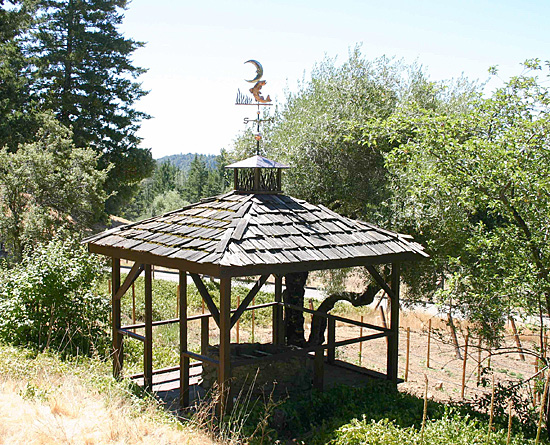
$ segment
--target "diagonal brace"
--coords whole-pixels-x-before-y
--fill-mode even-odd
[[[123,296],[138,277],[144,269],[144,264],[134,263],[124,282],[120,288],[119,288],[114,297],[117,301]]]
[[[251,290],[249,292],[235,312],[233,314],[231,318],[231,324],[230,322],[231,329],[235,325],[238,320],[253,299],[257,294],[258,292],[268,279],[269,275],[262,275]]]
[[[386,293],[392,300],[395,298],[395,293],[389,286],[378,272],[373,266],[365,266],[378,285],[382,287],[382,288]]]
[[[198,290],[206,304],[214,320],[219,328],[220,322],[220,313],[202,280],[199,275],[194,273],[189,273],[194,282]]]

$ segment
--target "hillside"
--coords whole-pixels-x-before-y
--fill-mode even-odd
[[[183,154],[178,154],[161,157],[155,161],[160,164],[167,162],[171,163],[178,168],[183,170],[187,172],[196,154],[192,153]],[[199,154],[199,157],[203,159],[206,165],[207,169],[212,169],[216,168],[216,161],[217,155],[209,155]]]
[[[175,417],[163,410],[154,398],[148,397],[142,398],[135,395],[136,389],[126,381],[118,382],[111,378],[109,364],[92,359],[82,358],[71,363],[61,361],[53,354],[38,354],[0,344],[0,409],[3,419],[0,425],[0,444],[48,444],[59,443],[82,444],[153,444],[157,445],[177,443],[192,444],[211,444],[215,443],[204,433],[197,428],[178,422]]]

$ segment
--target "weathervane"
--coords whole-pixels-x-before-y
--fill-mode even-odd
[[[243,63],[250,63],[254,65],[256,69],[256,76],[250,80],[245,79],[247,82],[256,84],[248,90],[252,95],[254,99],[242,93],[238,90],[236,101],[236,105],[250,105],[257,106],[257,115],[256,119],[244,118],[244,124],[257,123],[257,132],[254,136],[257,142],[257,153],[259,156],[260,146],[260,142],[262,138],[260,131],[260,123],[272,121],[272,118],[264,119],[260,119],[260,106],[272,106],[271,99],[269,95],[265,98],[261,95],[260,90],[266,84],[266,80],[261,80],[263,76],[263,67],[257,60],[249,60]]]

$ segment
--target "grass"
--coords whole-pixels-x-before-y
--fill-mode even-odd
[[[193,426],[183,424],[165,411],[152,396],[142,393],[137,387],[126,381],[117,381],[110,377],[111,365],[98,360],[83,357],[62,361],[53,353],[39,353],[0,344],[0,411],[2,415],[0,426],[0,443],[22,443],[45,444],[61,443],[82,444],[167,444],[171,443],[194,444],[205,444],[214,443],[210,437]]]

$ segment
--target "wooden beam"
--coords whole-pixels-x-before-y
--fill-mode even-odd
[[[283,307],[280,303],[282,302],[282,275],[275,275],[275,303],[278,303],[273,306],[272,340],[274,345],[282,345],[284,342],[284,332],[283,311]]]
[[[187,273],[184,271],[179,271],[179,293],[178,297],[179,305],[179,312],[180,356],[180,407],[187,407],[189,404],[189,366],[190,364],[189,357],[184,355],[183,352],[188,350],[187,304]]]
[[[113,358],[113,376],[116,378],[120,378],[123,366],[123,337],[119,330],[121,327],[121,301],[115,297],[120,287],[120,259],[116,258],[112,258],[112,278],[111,276],[112,284],[111,288],[112,298],[112,312],[111,316],[112,320],[112,336]]]
[[[378,272],[373,266],[365,266],[378,285],[382,287],[382,288],[390,298],[394,298],[394,293],[393,291]]]
[[[399,310],[400,264],[397,263],[392,264],[391,279],[391,288],[393,295],[391,299],[390,314],[390,330],[392,335],[388,336],[387,359],[387,379],[397,384],[398,378],[398,359],[399,337]]]
[[[220,324],[220,313],[208,291],[206,287],[200,277],[200,276],[194,273],[189,273],[194,282],[197,288],[208,308],[214,320],[219,328]]]
[[[233,314],[231,318],[231,329],[251,302],[268,279],[269,275],[262,275],[252,288],[247,295],[243,300],[240,305],[237,309]]]
[[[404,252],[365,257],[359,257],[333,260],[315,261],[307,261],[287,263],[267,264],[256,264],[244,266],[221,266],[216,277],[236,277],[256,275],[273,274],[284,275],[288,273],[332,269],[338,269],[357,266],[364,266],[384,264],[391,264],[395,262],[412,261],[426,259],[422,255],[411,252]],[[199,273],[209,274],[206,270]]]
[[[143,264],[134,263],[123,284],[118,290],[115,295],[115,299],[120,299],[127,291],[130,287],[135,281],[142,272],[144,267]]]
[[[88,252],[101,254],[112,257],[124,259],[143,264],[153,264],[171,269],[180,270],[186,270],[190,273],[198,273],[220,278],[220,266],[209,263],[199,263],[186,260],[179,258],[172,258],[164,256],[151,254],[150,252],[138,251],[109,246],[102,246],[91,243],[88,243]]]
[[[377,339],[390,335],[386,333],[375,333],[377,334],[372,334],[361,337],[338,341],[334,343],[330,343],[322,345],[309,346],[304,348],[295,349],[288,351],[268,356],[257,357],[253,359],[249,359],[245,360],[241,359],[232,362],[232,367],[236,367],[255,364],[263,362],[267,362],[281,360],[285,360],[292,357],[306,355],[311,352],[327,349],[334,348]]]
[[[218,407],[220,418],[231,411],[232,406],[232,401],[230,385],[231,373],[230,346],[230,342],[231,320],[230,316],[231,310],[231,278],[222,278],[220,281],[220,303],[219,326],[220,333],[219,354],[218,383],[221,392],[220,397],[220,402]]]
[[[152,270],[150,264],[145,264],[145,331],[144,354],[144,386],[145,390],[151,391],[153,383],[152,350]]]

